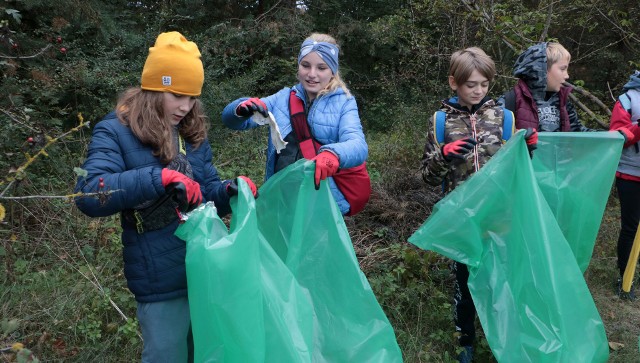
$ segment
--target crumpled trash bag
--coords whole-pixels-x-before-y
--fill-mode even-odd
[[[593,198],[593,207],[586,211],[580,211],[572,226],[564,226],[570,233],[572,228],[584,228],[586,222],[600,224],[602,217],[601,205],[608,199],[613,176],[611,165],[617,165],[623,140],[608,133],[585,133],[578,136],[573,133],[539,133],[539,147],[534,153],[534,163],[539,163],[538,171],[534,171],[523,137],[524,132],[519,132],[481,169],[438,203],[425,223],[409,238],[409,242],[421,248],[434,251],[468,265],[470,275],[468,283],[487,340],[498,362],[606,362],[608,358],[608,344],[603,324],[582,274],[576,256],[590,256],[595,239],[570,246],[553,212],[561,216],[569,212],[567,207],[573,199],[574,188],[565,188],[566,184],[581,178],[603,187],[599,190],[581,190],[582,198]],[[541,188],[535,176],[542,175],[542,165],[553,165],[553,160],[573,165],[549,169]],[[588,153],[594,158],[602,158],[598,163],[604,170],[586,169],[580,164],[594,161],[577,153]],[[553,209],[545,198],[549,195],[558,195]],[[557,190],[543,190],[554,185],[561,185]],[[566,150],[582,144],[578,152]],[[566,140],[577,136],[583,143]],[[557,176],[552,175],[554,170],[560,171]]]
[[[176,235],[187,242],[186,263],[196,362],[381,362],[402,362],[402,357],[393,329],[377,301],[359,265],[344,220],[325,181],[317,192],[314,188],[314,162],[301,160],[271,178],[259,189],[259,199],[254,200],[246,182],[239,180],[239,196],[231,200],[233,213],[229,232],[216,214],[215,207],[209,204],[194,211],[186,222],[178,228]]]

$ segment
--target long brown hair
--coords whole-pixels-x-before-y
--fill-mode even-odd
[[[177,155],[177,148],[174,143],[173,132],[173,127],[163,111],[163,93],[143,90],[137,86],[125,91],[117,102],[116,113],[121,123],[130,127],[133,133],[144,144],[152,147],[154,156],[159,157],[162,163],[168,163]],[[196,148],[206,139],[208,124],[200,99],[196,99],[193,107],[180,123],[178,129],[181,136]]]

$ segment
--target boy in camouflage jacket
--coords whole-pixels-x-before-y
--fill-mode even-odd
[[[443,192],[448,193],[462,183],[488,161],[503,145],[503,127],[504,109],[496,105],[492,99],[487,96],[489,84],[495,77],[495,65],[492,59],[481,49],[474,47],[455,52],[451,57],[448,81],[456,96],[442,101],[441,111],[445,112],[444,140],[442,144],[437,141],[435,133],[435,122],[428,134],[425,150],[422,160],[421,173],[425,182],[432,185],[444,184]],[[469,273],[466,265],[454,261],[453,268],[456,278],[454,297],[454,319],[459,342],[463,349],[457,358],[461,362],[471,362],[475,337],[475,317],[476,311],[467,284]],[[536,129],[528,129],[525,138],[530,151],[535,148],[537,141]]]

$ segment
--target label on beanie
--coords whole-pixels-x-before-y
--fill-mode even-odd
[[[162,78],[162,82],[163,86],[171,86],[172,83],[171,76],[163,76]]]

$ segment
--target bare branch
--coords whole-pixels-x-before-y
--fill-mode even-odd
[[[27,161],[19,167],[16,171],[16,177],[6,177],[3,182],[9,182],[6,188],[0,193],[0,197],[3,197],[5,194],[14,183],[16,179],[20,179],[24,175],[24,171],[34,162],[41,156],[48,156],[46,149],[61,139],[74,132],[76,132],[85,127],[89,127],[90,122],[85,122],[81,114],[77,114],[80,121],[79,125],[58,136],[54,138],[46,136],[47,142],[34,156],[28,156]]]
[[[610,96],[613,102],[616,102],[617,99],[616,98],[614,95],[609,82],[607,82],[607,87],[609,92],[609,96]]]
[[[38,132],[38,130],[27,124],[18,119],[12,114],[8,111],[4,109],[0,109],[0,111],[6,115],[14,122],[21,125],[22,126],[27,128],[36,133]]]
[[[567,85],[571,86],[575,92],[580,94],[581,95],[586,97],[600,107],[606,114],[610,116],[611,112],[610,108],[606,105],[599,99],[595,96],[583,88],[578,86],[572,85],[567,82],[563,82]]]
[[[631,32],[629,32],[624,29],[617,23],[613,21],[604,13],[599,9],[601,8],[596,7],[596,11],[609,22],[616,28],[624,34],[625,34],[625,38],[624,36],[623,39],[629,38],[629,37],[637,43],[640,43],[640,39]]]
[[[624,40],[628,38],[622,38],[618,40],[610,43],[598,49],[592,51],[586,55],[580,57],[575,59],[574,61],[572,58],[572,62],[578,62],[586,58],[588,58],[592,56],[592,55],[612,46],[624,41]]]
[[[471,1],[467,0],[462,0],[462,2],[470,13],[471,13],[479,19],[484,29],[488,31],[499,35],[501,39],[509,48],[515,52],[516,48],[513,41],[503,33],[495,29],[494,20],[485,12],[480,10],[478,4],[473,4],[476,6],[472,6]]]
[[[551,22],[553,13],[553,2],[552,2],[548,5],[547,12],[547,17],[544,28],[540,36],[539,41],[540,42],[544,41],[546,39]]]
[[[608,129],[608,125],[607,124],[602,122],[599,117],[592,112],[588,107],[578,100],[576,96],[572,94],[569,94],[571,101],[587,114],[597,123],[602,127],[606,129]]]
[[[257,23],[261,22],[263,18],[265,18],[268,14],[279,6],[282,1],[280,0],[269,9],[255,18],[255,23]]]
[[[10,197],[0,196],[0,200],[17,200],[40,199],[72,199],[78,197],[82,197],[105,196],[122,190],[118,189],[115,190],[111,190],[102,192],[86,193],[76,193],[65,195],[36,195],[20,196]]]
[[[39,56],[53,46],[50,44],[48,44],[37,53],[29,56],[9,56],[0,54],[0,58],[9,59],[27,59],[34,58]]]

